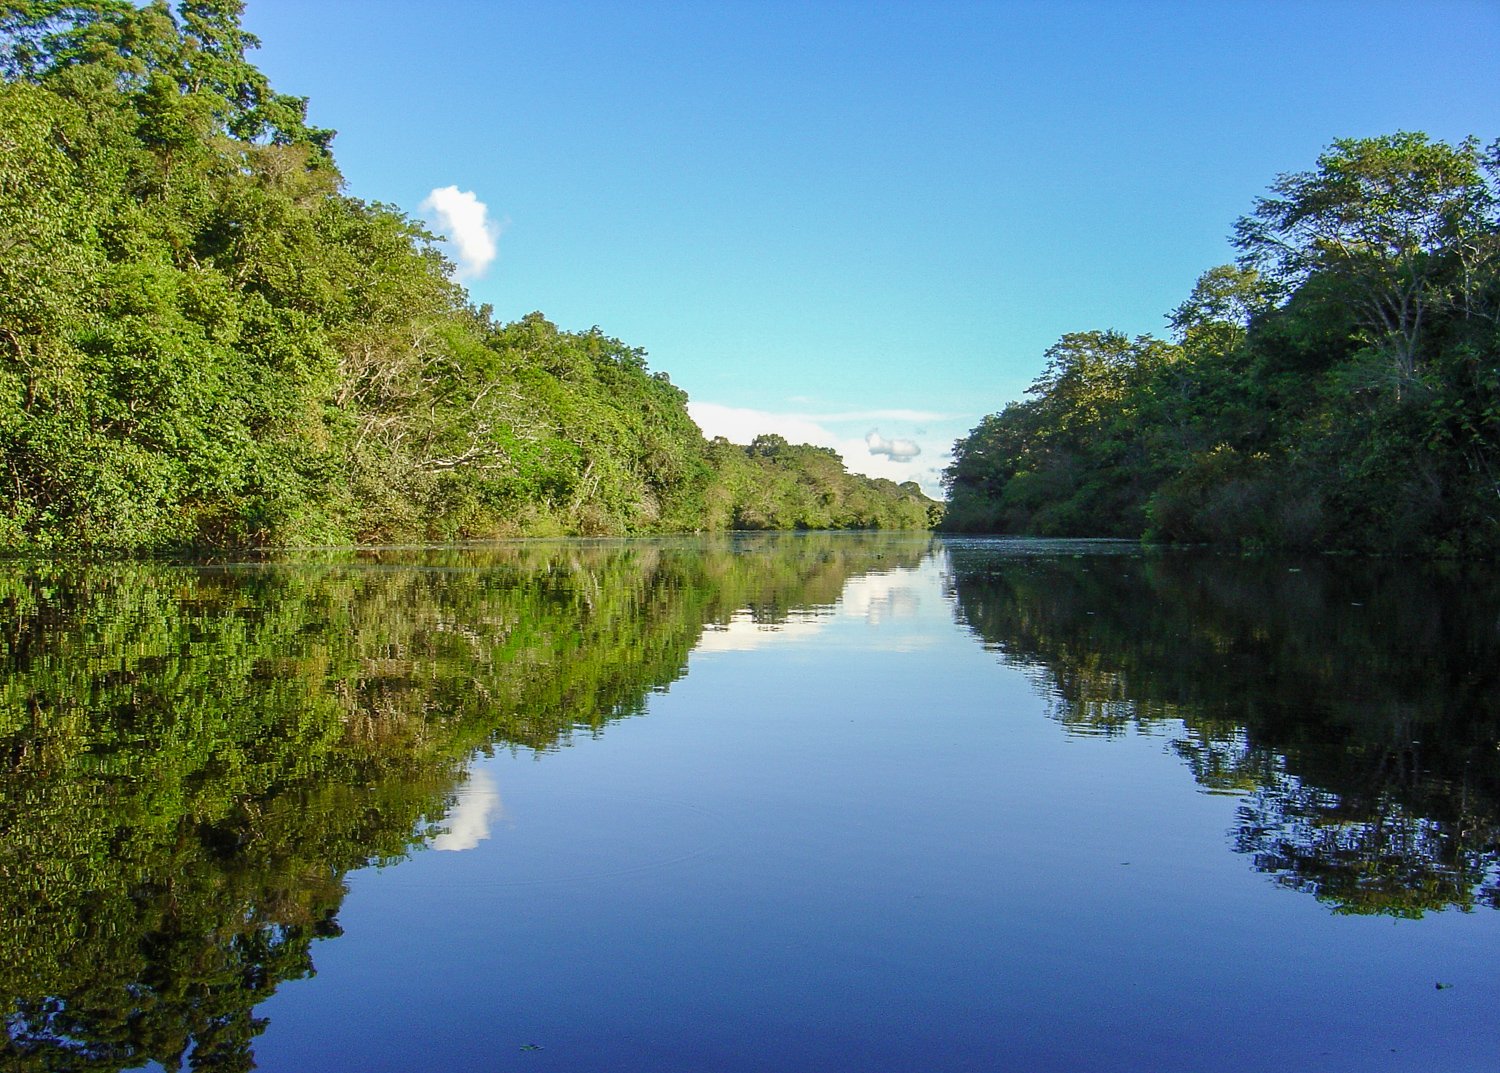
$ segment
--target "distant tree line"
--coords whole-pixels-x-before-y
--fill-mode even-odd
[[[1232,545],[1492,556],[1500,549],[1500,141],[1486,148],[1473,138],[1452,146],[1417,133],[1335,141],[1309,171],[1281,175],[1234,230],[1239,262],[1210,269],[1170,317],[1171,340],[1096,330],[1066,335],[1045,354],[1049,362],[1024,399],[989,416],[957,443],[944,479],[951,497],[945,527],[960,531],[1129,537]]]
[[[455,283],[432,235],[393,207],[347,197],[329,147],[334,132],[308,125],[305,99],[275,92],[244,54],[258,42],[240,27],[240,1],[21,0],[0,6],[0,488],[0,550],[127,549],[434,540],[527,534],[652,532],[747,527],[928,527],[938,506],[916,487],[849,474],[836,456],[767,439],[745,448],[706,440],[687,414],[685,394],[647,366],[644,353],[598,331],[565,332],[538,314],[500,325]]]

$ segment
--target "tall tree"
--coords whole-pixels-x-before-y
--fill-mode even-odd
[[[241,27],[243,0],[180,0],[176,12],[163,0],[139,7],[127,0],[10,0],[0,5],[0,73],[9,79],[46,83],[66,82],[70,71],[109,75],[118,90],[160,95],[162,84],[171,85],[180,95],[196,100],[212,117],[218,128],[242,140],[309,146],[320,163],[330,163],[329,146],[335,132],[306,125],[306,99],[275,92],[264,74],[245,58],[247,52],[259,47],[259,40]]]
[[[1432,141],[1425,134],[1403,132],[1385,137],[1336,140],[1311,171],[1282,174],[1271,187],[1272,196],[1258,199],[1252,213],[1236,222],[1235,237],[1243,265],[1256,267],[1289,292],[1316,274],[1329,273],[1345,283],[1360,314],[1369,342],[1390,359],[1400,392],[1415,379],[1425,324],[1434,306],[1451,296],[1452,279],[1486,251],[1497,228],[1495,171],[1488,168],[1478,140],[1471,138],[1455,145]]]

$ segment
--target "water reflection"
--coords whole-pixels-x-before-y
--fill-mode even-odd
[[[1279,884],[1315,895],[1340,912],[1411,916],[1451,907],[1500,906],[1500,593],[1492,571],[1395,562],[1240,560],[1192,554],[1083,554],[1084,548],[955,541],[950,547],[951,581],[963,622],[1009,663],[1029,670],[1066,732],[1085,735],[1158,734],[1165,736],[1205,791],[1243,795],[1231,843]]]
[[[779,622],[761,622],[749,608],[733,612],[726,623],[708,623],[695,651],[707,653],[753,651],[777,643],[796,643],[817,635],[826,623],[828,615],[813,611],[785,614]]]
[[[474,767],[468,772],[466,785],[456,795],[456,801],[442,830],[431,838],[430,845],[433,850],[458,852],[472,849],[489,838],[492,823],[504,819],[504,808],[494,776],[483,767]]]
[[[470,763],[476,753],[551,754],[635,714],[685,674],[691,653],[744,652],[748,676],[796,666],[778,694],[818,693],[821,709],[767,713],[740,723],[727,768],[677,769],[720,788],[754,785],[763,770],[781,807],[755,817],[798,853],[794,889],[835,842],[857,844],[885,785],[904,786],[903,811],[938,813],[942,827],[901,821],[870,856],[844,859],[838,886],[807,894],[839,920],[854,901],[880,909],[857,920],[938,977],[921,953],[941,918],[907,891],[952,880],[946,901],[976,899],[953,948],[969,948],[968,920],[989,919],[1003,873],[958,874],[954,860],[987,857],[986,830],[1017,804],[997,797],[989,753],[974,748],[933,714],[967,694],[945,688],[956,650],[985,672],[965,686],[984,696],[994,670],[948,622],[924,538],[842,536],[541,544],[435,551],[384,551],[242,566],[99,565],[0,567],[0,994],[8,1013],[0,1066],[8,1069],[249,1068],[264,1021],[254,1011],[283,982],[312,973],[314,939],[337,936],[350,871],[403,860],[417,846],[468,853],[443,860],[461,869],[529,830],[507,828],[506,801],[524,803],[514,767]],[[1482,572],[1423,572],[1405,564],[1285,563],[1142,555],[1130,547],[953,541],[945,551],[951,598],[968,629],[1034,679],[1067,734],[1160,736],[1205,791],[1238,799],[1231,844],[1280,883],[1347,912],[1401,914],[1499,904],[1500,592]],[[638,788],[590,784],[582,816],[641,810],[643,838],[618,843],[609,825],[569,827],[508,877],[628,871],[710,843],[692,800],[640,802]],[[920,714],[897,709],[884,663],[922,682]],[[807,968],[772,958],[773,974],[741,964],[746,995]],[[847,679],[815,660],[842,646],[862,654]],[[775,902],[762,921],[810,922],[804,902]],[[763,769],[744,769],[745,741],[776,754]],[[936,653],[906,665],[886,653],[925,645]],[[906,889],[880,885],[912,858]],[[871,954],[864,939],[835,948],[844,956]],[[813,839],[819,807],[838,822]],[[974,964],[974,979],[988,988],[992,964]],[[706,660],[705,679],[738,660]],[[782,859],[744,837],[762,863]],[[906,769],[942,772],[942,788]],[[881,922],[921,920],[912,933]],[[925,749],[933,768],[907,763]]]
[[[907,574],[890,573],[865,576],[851,581],[844,595],[843,604],[848,613],[864,619],[871,626],[878,626],[883,622],[910,618],[917,614],[921,604],[920,589]]]
[[[253,1039],[266,1025],[251,1011],[282,982],[311,973],[311,940],[334,935],[349,870],[399,860],[423,840],[448,851],[475,847],[504,815],[497,786],[479,769],[464,782],[466,761],[477,749],[553,750],[644,710],[647,695],[679,679],[706,626],[791,625],[810,609],[831,607],[852,575],[919,561],[927,541],[808,536],[795,539],[524,544],[482,549],[371,552],[250,566],[52,565],[0,567],[0,969],[8,1032],[0,1056],[7,1069],[125,1069],[154,1061],[169,1069],[250,1069]]]

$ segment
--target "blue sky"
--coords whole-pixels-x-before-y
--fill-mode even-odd
[[[598,327],[636,347],[689,393],[700,425],[743,443],[760,430],[839,448],[852,470],[921,481],[933,492],[952,440],[1023,392],[1044,367],[1043,351],[1065,332],[1093,329],[1165,334],[1164,318],[1204,270],[1234,257],[1226,236],[1279,172],[1308,169],[1331,139],[1420,129],[1442,139],[1500,137],[1500,4],[1493,0],[1213,3],[558,3],[247,0],[245,23],[264,43],[254,58],[279,90],[311,97],[311,121],[340,131],[334,146],[350,195],[393,204],[453,236],[482,204],[494,258],[464,273],[471,295],[506,321],[538,309],[567,329]]]

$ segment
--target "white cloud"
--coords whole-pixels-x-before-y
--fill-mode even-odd
[[[455,260],[458,279],[481,276],[497,256],[498,229],[488,218],[488,207],[471,191],[460,191],[456,185],[433,189],[420,206],[420,211],[434,218],[435,225],[447,238],[447,244]]]
[[[906,439],[885,440],[877,429],[873,429],[864,437],[869,455],[883,455],[894,461],[901,462],[909,461],[921,454],[921,447],[913,441]]]

